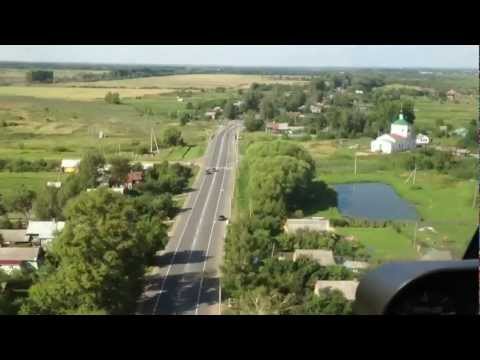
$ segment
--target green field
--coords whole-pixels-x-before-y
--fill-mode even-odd
[[[61,181],[64,177],[63,175],[53,172],[26,172],[20,173],[0,172],[0,194],[1,194],[7,197],[13,194],[18,189],[22,186],[25,186],[25,188],[38,192],[42,190],[45,186],[47,181]]]
[[[426,99],[415,99],[416,117],[415,123],[420,126],[423,126],[433,128],[437,119],[442,120],[447,124],[451,124],[453,128],[466,127],[471,120],[478,118],[478,98],[468,98],[459,103],[447,102],[443,103]]]
[[[347,236],[353,236],[358,241],[367,247],[371,252],[373,261],[378,260],[384,261],[393,260],[397,261],[404,260],[412,260],[418,258],[418,255],[414,249],[411,238],[410,238],[403,233],[398,233],[390,227],[384,228],[337,228],[336,230],[339,234]]]

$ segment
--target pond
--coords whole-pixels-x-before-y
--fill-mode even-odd
[[[345,216],[355,218],[365,218],[371,220],[417,220],[417,213],[414,206],[398,196],[391,186],[381,183],[353,183],[351,184],[341,184],[333,186],[337,192],[338,210]]]

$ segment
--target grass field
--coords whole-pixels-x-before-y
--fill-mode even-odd
[[[6,197],[10,196],[22,186],[25,186],[25,188],[38,192],[42,190],[46,184],[47,181],[61,181],[64,177],[64,175],[53,172],[26,172],[20,173],[0,172],[0,193]]]
[[[470,121],[478,118],[478,103],[477,99],[464,100],[458,104],[451,102],[442,103],[426,99],[419,99],[415,99],[416,117],[415,123],[420,126],[424,126],[433,128],[437,119],[443,120],[446,124],[450,124],[455,128],[463,127],[467,126]]]
[[[353,236],[358,241],[367,247],[371,254],[373,259],[384,261],[393,260],[397,261],[404,260],[413,260],[419,257],[412,245],[412,240],[403,233],[398,233],[390,227],[382,228],[351,228],[337,228],[336,231],[340,234],[346,236]]]
[[[288,84],[300,84],[304,82],[293,80],[280,80],[276,78],[268,76],[231,74],[192,74],[190,75],[174,75],[132,79],[89,82],[66,83],[61,86],[81,86],[104,87],[121,87],[130,88],[153,87],[170,89],[199,88],[209,89],[218,87],[235,88],[242,88],[250,86],[253,82],[267,84],[271,83]]]
[[[62,84],[62,86],[50,85],[52,86],[0,86],[0,96],[20,96],[49,99],[59,99],[83,101],[102,100],[109,91],[114,92],[118,92],[121,98],[129,98],[147,95],[154,95],[172,92],[173,90],[167,88],[157,89],[135,89],[137,88],[120,89],[112,87],[108,88],[80,88],[68,87]]]

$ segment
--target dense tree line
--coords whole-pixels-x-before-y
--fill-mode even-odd
[[[30,83],[36,82],[43,83],[53,83],[54,81],[54,72],[49,70],[33,70],[26,73],[26,81]]]
[[[65,210],[66,226],[59,236],[54,241],[46,264],[39,273],[39,280],[29,289],[29,297],[22,306],[20,313],[25,314],[80,314],[103,313],[114,314],[131,313],[135,308],[136,301],[143,288],[143,276],[147,265],[152,259],[155,252],[164,247],[167,241],[166,226],[162,223],[160,215],[153,209],[147,212],[137,212],[138,204],[127,198],[104,189],[89,193],[83,193],[68,204]],[[150,206],[150,202],[144,201],[141,206]]]
[[[41,159],[32,161],[19,158],[15,159],[0,159],[0,171],[5,170],[12,172],[27,172],[52,171],[58,169],[60,165],[60,162],[56,160],[47,160]]]
[[[291,143],[279,140],[254,143],[247,148],[241,171],[248,170],[250,207],[248,214],[241,214],[238,220],[232,223],[229,227],[226,239],[224,264],[222,268],[222,286],[226,297],[233,299],[233,305],[227,312],[235,314],[299,314],[311,312],[324,313],[337,310],[337,314],[350,313],[349,302],[337,294],[332,295],[332,304],[321,297],[322,302],[311,295],[315,281],[322,279],[351,279],[354,275],[347,269],[340,266],[332,266],[324,267],[307,259],[301,259],[295,262],[278,260],[275,255],[276,251],[289,250],[303,246],[310,248],[330,248],[339,252],[339,256],[354,258],[363,258],[367,256],[362,249],[346,242],[338,236],[315,233],[302,233],[298,236],[281,234],[281,227],[286,216],[294,210],[311,189],[311,184],[315,171],[314,161],[304,149]]]

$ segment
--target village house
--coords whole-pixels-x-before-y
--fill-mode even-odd
[[[452,133],[457,136],[459,136],[465,138],[467,136],[468,132],[469,131],[465,128],[463,127],[461,128],[455,129]]]
[[[74,173],[78,172],[81,160],[79,159],[63,159],[61,162],[61,171],[65,173]]]
[[[311,113],[321,113],[323,108],[323,104],[319,103],[312,105],[310,105],[310,109]]]
[[[430,143],[430,138],[426,135],[419,133],[416,137],[416,145],[419,146],[426,145]]]
[[[238,101],[233,103],[234,106],[239,108],[240,107],[244,104],[244,101]]]
[[[332,231],[329,219],[321,217],[316,217],[308,219],[309,218],[297,219],[287,219],[285,224],[284,229],[286,233],[294,233],[299,230],[303,229],[315,231]]]
[[[447,95],[447,99],[450,101],[455,101],[458,95],[456,91],[452,89],[451,89],[445,94]]]
[[[341,292],[348,301],[354,301],[356,297],[356,293],[358,286],[358,281],[343,280],[337,281],[328,281],[320,280],[315,283],[314,293],[318,296],[322,290],[326,290],[328,289],[333,290],[337,290]]]
[[[357,261],[345,260],[342,265],[346,268],[350,270],[355,273],[357,273],[362,270],[368,269],[369,265],[367,262]]]
[[[359,95],[363,95],[364,94],[363,90],[355,90],[355,94]]]
[[[215,120],[217,115],[217,112],[215,111],[207,111],[206,113],[205,111],[205,116],[212,119],[213,120]]]
[[[60,182],[56,182],[48,181],[46,185],[48,186],[46,187],[49,187],[60,188],[62,183]]]
[[[132,171],[128,173],[126,181],[126,187],[130,190],[132,189],[134,185],[141,183],[144,179],[144,175],[142,171]]]
[[[149,169],[153,169],[154,165],[154,163],[141,162],[142,167],[144,171],[151,170]]]
[[[314,249],[296,249],[293,254],[293,261],[296,261],[300,258],[307,258],[318,263],[319,265],[323,266],[327,266],[336,265],[332,250]]]
[[[179,102],[183,102],[184,100],[184,99],[178,96],[177,97],[177,101]]]
[[[45,247],[49,245],[56,235],[58,233],[63,230],[66,222],[51,220],[53,221],[29,221],[28,226],[26,230],[25,236],[27,237],[28,241],[34,244],[40,244],[40,246]]]
[[[413,128],[404,118],[403,114],[401,111],[398,118],[391,125],[390,134],[383,134],[371,142],[371,152],[381,152],[386,154],[413,149],[416,147],[416,139]]]
[[[269,134],[275,134],[275,135],[279,134],[283,134],[287,132],[289,127],[288,123],[287,122],[281,123],[274,122],[270,122],[266,124],[265,131]]]
[[[284,135],[282,134],[288,135],[295,136],[303,133],[305,128],[306,127],[300,126],[291,126],[286,122],[282,123],[270,122],[271,123],[267,123],[265,129],[266,133],[276,135]]]
[[[0,247],[5,245],[10,246],[17,244],[28,243],[29,239],[26,236],[26,230],[24,229],[0,229]]]
[[[41,249],[38,247],[2,247],[0,250],[0,268],[8,274],[16,270],[29,269],[38,269],[38,263],[40,259],[41,253]]]

